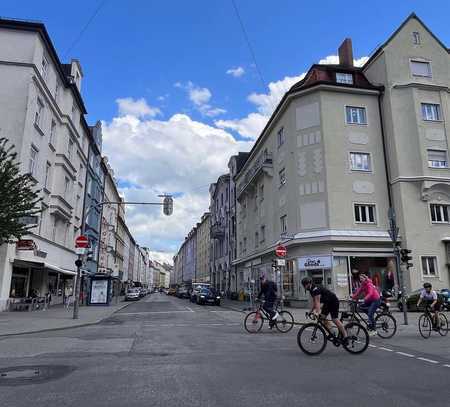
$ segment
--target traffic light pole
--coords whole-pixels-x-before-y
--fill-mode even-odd
[[[82,262],[81,255],[78,255],[78,258],[75,263],[77,267],[77,274],[75,286],[75,290],[73,308],[73,319],[78,319],[79,317],[79,301],[81,282],[81,268]]]

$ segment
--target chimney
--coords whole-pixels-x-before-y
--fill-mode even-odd
[[[353,67],[353,56],[352,45],[352,41],[350,38],[346,38],[340,46],[338,50],[339,60],[339,64],[343,66],[349,67]]]

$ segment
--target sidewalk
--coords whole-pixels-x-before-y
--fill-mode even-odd
[[[72,319],[73,311],[72,307],[68,310],[62,306],[54,306],[45,311],[21,312],[16,311],[12,312],[0,312],[0,337],[7,336],[70,328],[96,324],[109,317],[116,312],[130,304],[122,300],[115,304],[108,306],[82,306],[79,310],[79,318],[76,320]]]

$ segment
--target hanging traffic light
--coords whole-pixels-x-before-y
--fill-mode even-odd
[[[401,262],[405,264],[406,264],[407,269],[411,268],[409,267],[413,267],[413,264],[409,262],[412,260],[412,256],[409,255],[413,252],[411,250],[407,249],[401,249],[400,253],[401,257]]]
[[[173,211],[173,198],[170,196],[165,196],[163,202],[163,213],[167,216],[168,216],[172,215]]]

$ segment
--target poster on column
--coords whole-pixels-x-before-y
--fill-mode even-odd
[[[99,279],[101,280],[92,280],[91,287],[91,294],[90,303],[93,304],[107,304],[108,300],[108,280],[104,279]]]

